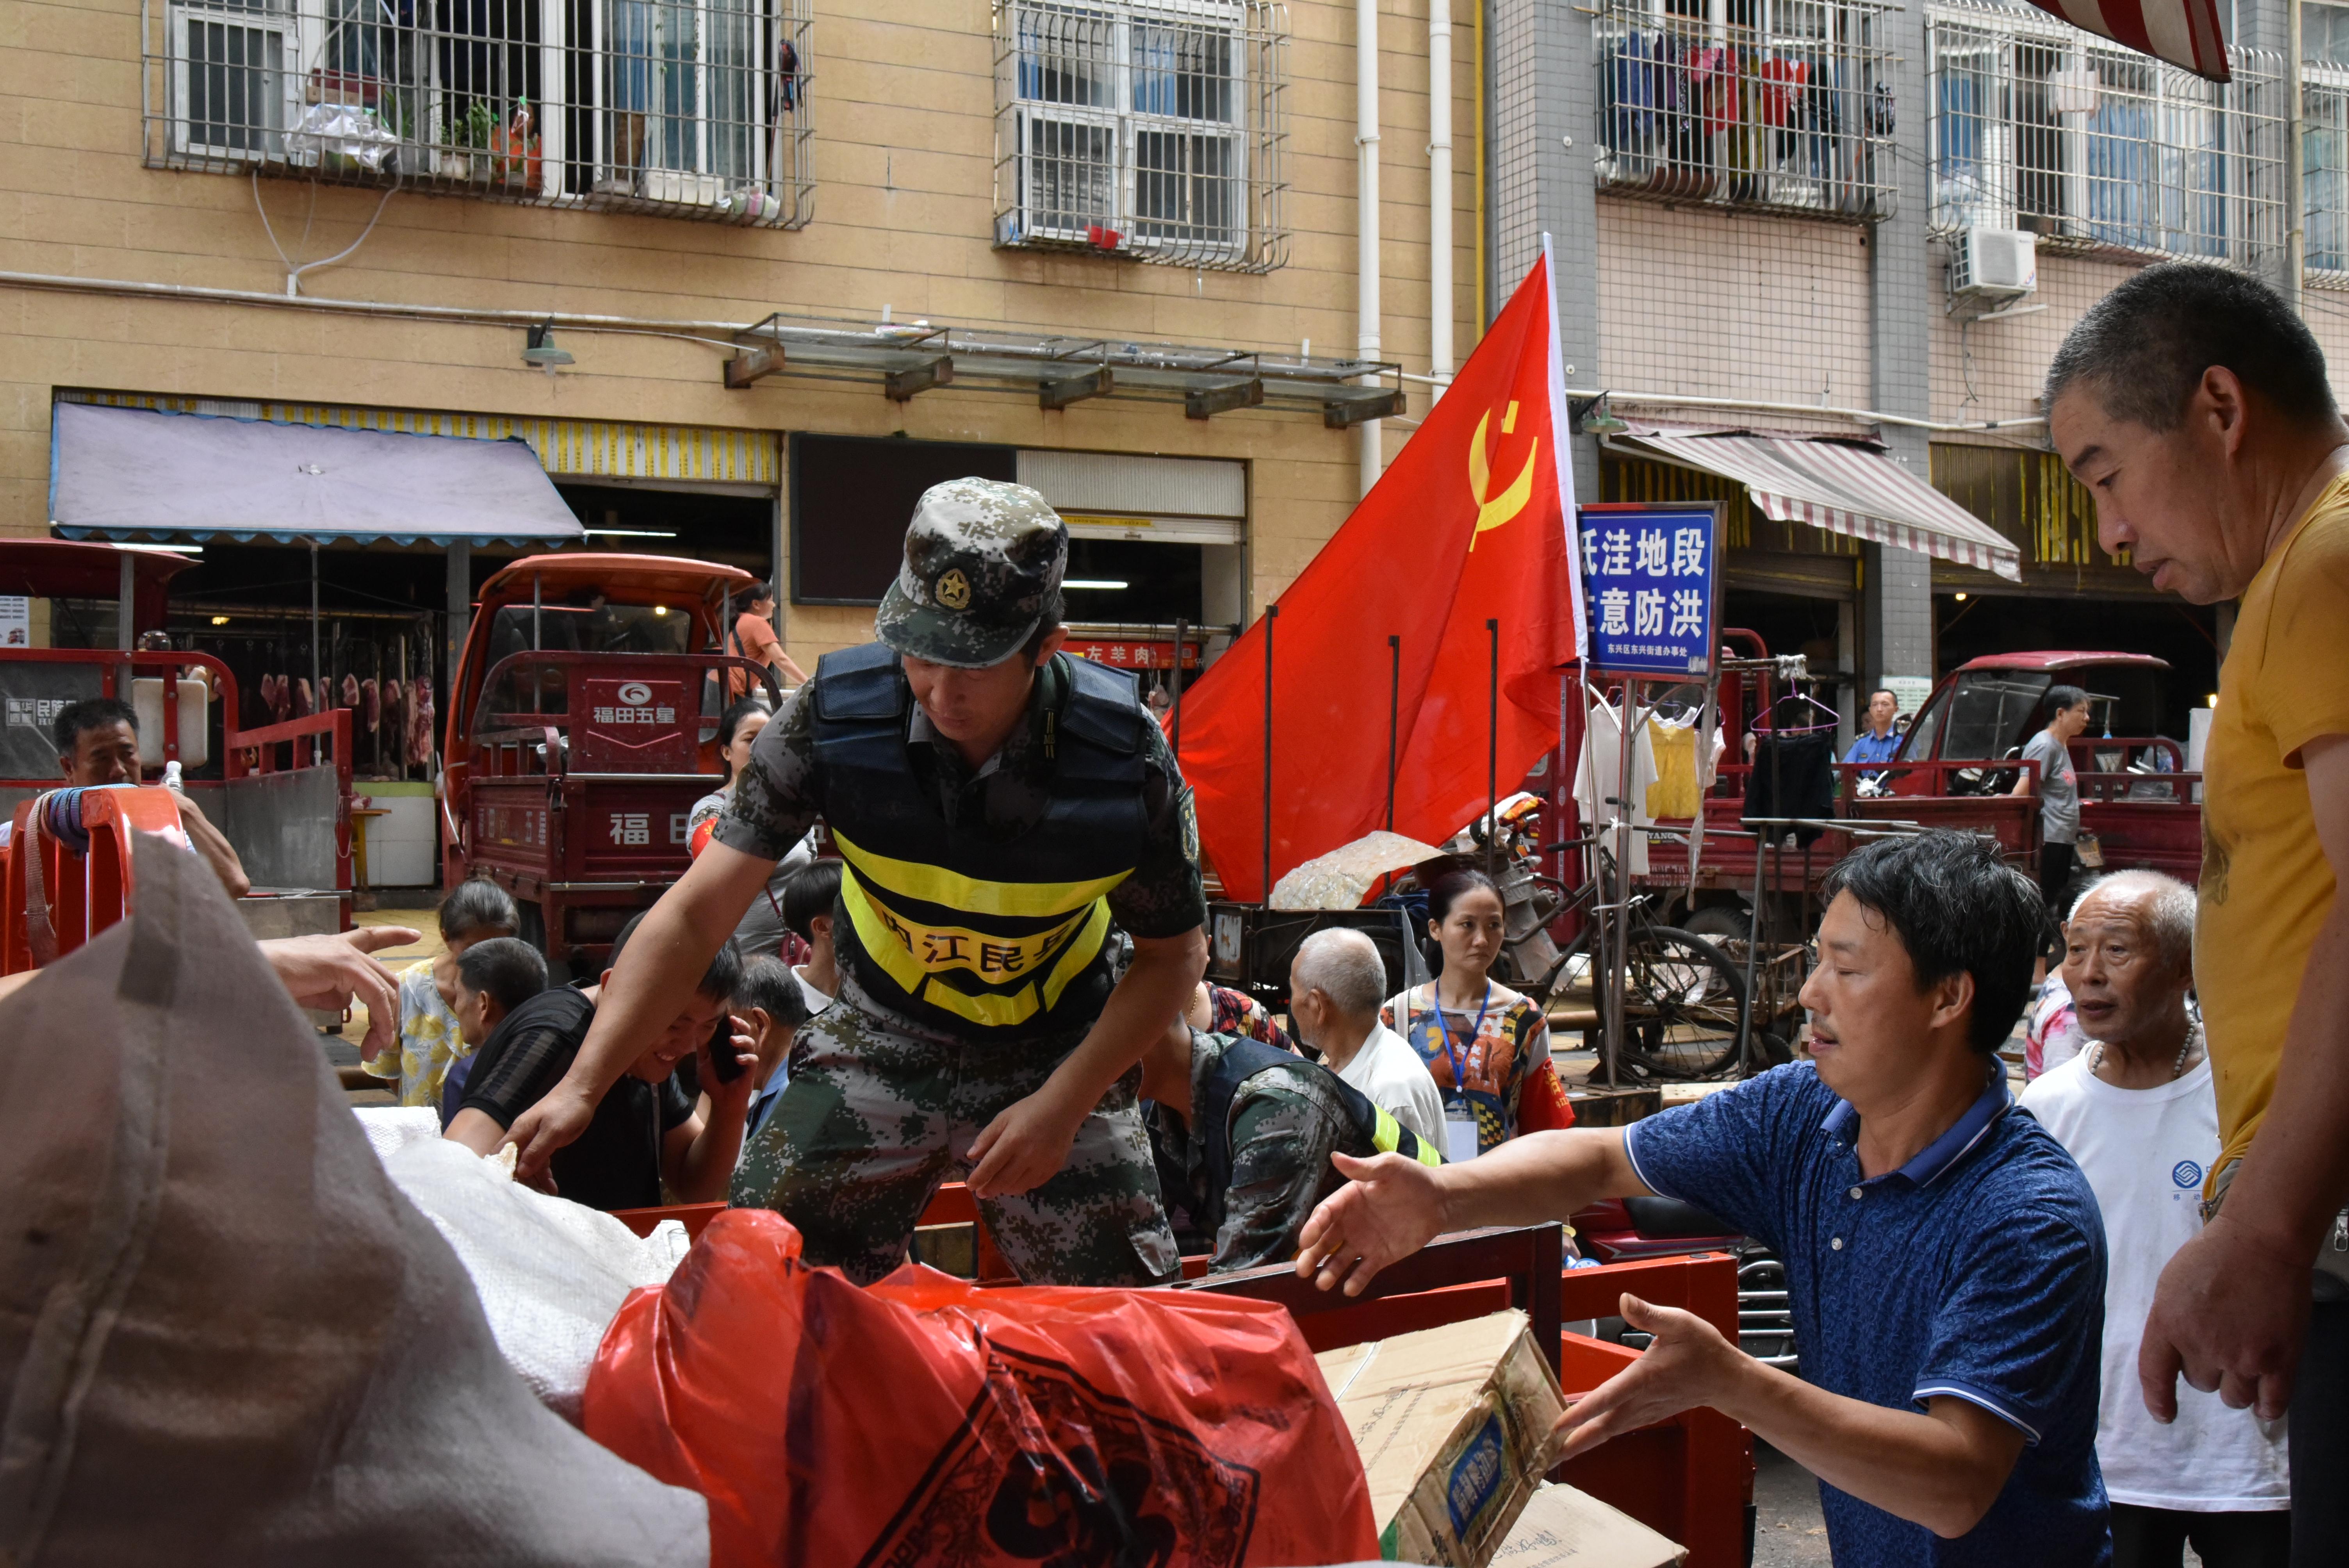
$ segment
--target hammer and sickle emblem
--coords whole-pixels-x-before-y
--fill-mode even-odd
[[[1515,480],[1497,495],[1487,495],[1491,476],[1485,441],[1491,415],[1488,409],[1480,418],[1468,450],[1468,470],[1472,495],[1480,509],[1469,547],[1473,552],[1476,535],[1511,521],[1526,505],[1531,498],[1539,445],[1537,437],[1528,448],[1524,468]],[[1514,400],[1507,405],[1502,428],[1505,435],[1513,432],[1520,404]]]
[[[965,610],[970,603],[971,590],[968,577],[958,569],[951,569],[937,580],[935,595],[938,603],[948,610],[958,612]]]

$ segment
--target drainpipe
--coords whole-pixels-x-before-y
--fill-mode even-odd
[[[1452,0],[1429,0],[1429,9],[1430,325],[1431,377],[1447,383],[1454,370],[1452,89]]]
[[[1364,361],[1381,357],[1380,181],[1378,91],[1378,0],[1357,0],[1357,144],[1359,155],[1358,209],[1358,356]],[[1381,422],[1372,419],[1360,425],[1360,491],[1366,496],[1382,471]]]
[[[2303,315],[2302,299],[2305,261],[2305,229],[2304,98],[2302,71],[2303,20],[2300,0],[2285,0],[2288,21],[2285,77],[2287,97],[2286,198],[2285,297],[2296,314]]]

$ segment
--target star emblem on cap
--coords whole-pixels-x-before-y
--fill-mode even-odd
[[[968,609],[971,600],[971,588],[968,578],[958,567],[948,571],[938,579],[934,592],[937,603],[947,609],[958,612]]]

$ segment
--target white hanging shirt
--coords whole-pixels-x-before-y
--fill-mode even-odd
[[[1601,800],[1617,797],[1621,779],[1620,722],[1615,707],[1593,700],[1588,707],[1588,738],[1578,756],[1575,789],[1582,821],[1588,829],[1612,829],[1621,818],[1620,809]],[[1647,725],[1635,720],[1631,787],[1626,799],[1634,804],[1631,822],[1635,828],[1652,825],[1653,820],[1644,809],[1649,789],[1660,776]],[[1629,869],[1633,876],[1649,872],[1647,835],[1635,831],[1630,836]],[[1604,788],[1592,789],[1594,769]]]
[[[2107,1265],[2097,1458],[2111,1501],[2140,1507],[2197,1512],[2274,1511],[2289,1507],[2289,1482],[2282,1423],[2269,1438],[2250,1410],[2229,1409],[2216,1392],[2201,1393],[2179,1380],[2176,1421],[2158,1424],[2144,1408],[2137,1371],[2139,1345],[2159,1274],[2173,1254],[2202,1229],[2199,1206],[2205,1171],[2220,1151],[2214,1085],[2208,1058],[2173,1083],[2146,1089],[2121,1089],[2089,1075],[2093,1044],[2042,1075],[2024,1088],[2019,1102],[2063,1143],[2085,1173],[2105,1218]]]

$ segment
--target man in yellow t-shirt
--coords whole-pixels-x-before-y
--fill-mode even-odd
[[[2220,1207],[2164,1271],[2142,1337],[2138,1370],[2148,1408],[2165,1421],[2174,1414],[2176,1375],[2271,1420],[2290,1408],[2295,1563],[2313,1563],[2349,1538],[2349,1219],[2335,1221],[2349,1192],[2349,913],[2335,897],[2340,871],[2349,867],[2349,442],[2316,341],[2283,300],[2261,283],[2216,266],[2173,263],[2147,268],[2112,292],[2075,325],[2052,364],[2045,398],[2054,446],[2097,500],[2100,542],[2190,603],[2241,600],[2205,759],[2204,841],[2194,968],[2217,1084],[2222,1150],[2206,1190]]]

